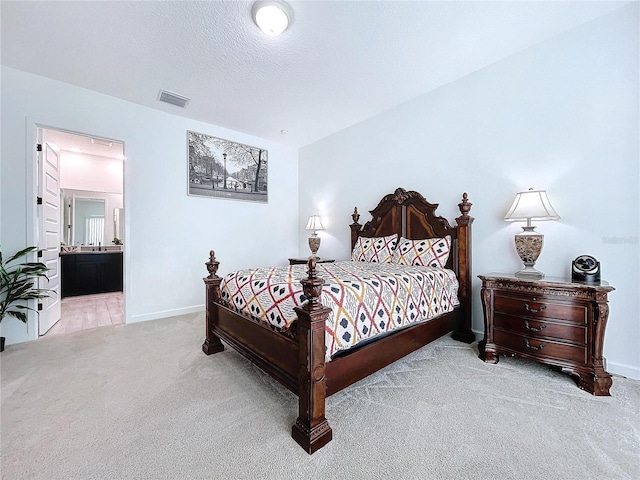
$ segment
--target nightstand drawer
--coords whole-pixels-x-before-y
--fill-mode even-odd
[[[494,309],[496,313],[504,313],[510,315],[523,315],[535,318],[550,318],[583,324],[587,324],[587,306],[574,303],[569,304],[552,302],[545,299],[533,296],[529,298],[495,295],[494,302]]]
[[[587,345],[587,331],[586,326],[564,323],[559,323],[542,319],[538,320],[525,317],[513,316],[503,314],[495,312],[494,317],[493,328],[498,328],[531,337],[538,338],[542,337],[566,341],[580,345]]]
[[[546,339],[533,338],[512,333],[496,329],[494,333],[494,339],[496,343],[503,346],[508,349],[527,355],[538,357],[544,357],[583,364],[587,364],[587,351],[586,347],[567,344]]]

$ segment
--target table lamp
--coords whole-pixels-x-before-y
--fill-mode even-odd
[[[523,231],[515,235],[515,244],[517,252],[525,267],[514,275],[522,278],[539,279],[544,277],[543,273],[535,269],[534,266],[542,250],[544,235],[537,232],[531,222],[533,220],[541,221],[558,220],[560,217],[551,205],[545,190],[535,190],[531,188],[527,191],[517,193],[513,203],[504,218],[505,221],[526,221],[527,225],[522,227]]]

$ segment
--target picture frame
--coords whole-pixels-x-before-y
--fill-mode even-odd
[[[268,150],[197,132],[187,131],[188,157],[188,195],[215,198],[231,199],[265,203],[268,203]]]

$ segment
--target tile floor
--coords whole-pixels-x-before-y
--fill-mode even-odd
[[[122,292],[76,296],[63,298],[61,301],[61,318],[47,333],[47,335],[63,334],[86,329],[109,325],[120,324],[124,324],[123,297]]]

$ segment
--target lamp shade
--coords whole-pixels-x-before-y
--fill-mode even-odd
[[[536,190],[530,189],[527,191],[517,193],[513,203],[504,218],[505,221],[552,220],[557,220],[561,218],[556,212],[550,203],[545,190]]]
[[[320,230],[324,230],[324,226],[322,225],[321,218],[319,215],[311,215],[309,218],[305,228],[307,230],[314,230],[312,231]]]

